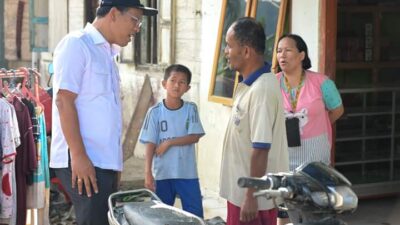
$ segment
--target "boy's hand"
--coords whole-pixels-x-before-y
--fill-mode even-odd
[[[146,188],[154,192],[155,192],[154,177],[153,178],[152,174],[146,174],[145,179],[145,185],[144,183],[145,188]]]
[[[163,154],[169,149],[170,145],[170,142],[171,141],[167,140],[163,142],[157,147],[156,151],[156,155],[158,156],[161,156]]]

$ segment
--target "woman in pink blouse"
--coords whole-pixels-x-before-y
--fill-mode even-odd
[[[311,66],[311,62],[309,58],[307,46],[303,39],[299,36],[294,34],[286,34],[279,39],[277,50],[277,58],[281,72],[277,74],[283,96],[284,102],[289,151],[289,160],[290,170],[293,170],[304,163],[315,161],[321,161],[330,165],[330,155],[332,143],[332,124],[342,115],[344,111],[341,98],[334,82],[325,75],[308,70]],[[280,212],[278,218],[287,218],[287,216]],[[280,220],[277,224],[283,224],[288,221],[287,220]]]

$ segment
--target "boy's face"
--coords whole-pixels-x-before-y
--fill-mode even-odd
[[[169,97],[175,98],[179,98],[190,89],[190,85],[188,83],[187,76],[186,74],[182,72],[172,71],[168,79],[167,80],[163,80],[162,83],[163,86],[166,90],[168,98]]]

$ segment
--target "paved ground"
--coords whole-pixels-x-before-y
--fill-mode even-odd
[[[399,196],[395,196],[378,199],[360,200],[358,208],[354,214],[350,215],[342,216],[342,218],[350,225],[400,225],[400,194]]]

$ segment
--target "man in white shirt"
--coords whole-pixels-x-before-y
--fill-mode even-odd
[[[70,196],[76,212],[76,219],[78,224],[94,224],[98,225],[107,224],[107,199],[109,195],[117,190],[118,174],[122,169],[123,156],[121,143],[122,123],[122,118],[118,69],[116,65],[115,59],[120,47],[126,46],[140,30],[142,16],[152,16],[158,13],[156,9],[145,7],[137,0],[102,0],[96,14],[96,20],[91,24],[87,24],[84,30],[70,33],[60,41],[54,53],[54,66],[55,70],[53,84],[53,88],[55,96],[53,100],[53,122],[50,167],[54,168],[56,175],[61,181]]]

